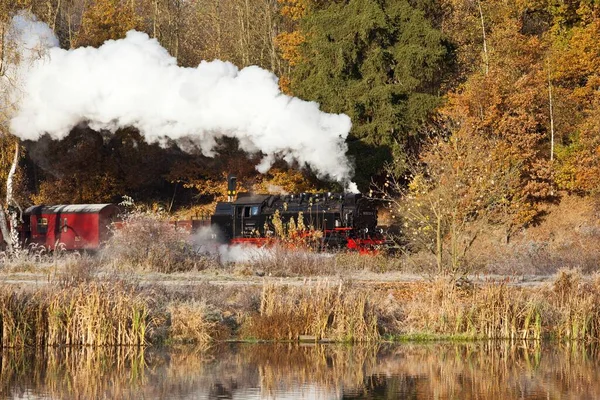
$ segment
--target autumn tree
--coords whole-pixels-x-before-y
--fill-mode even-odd
[[[185,40],[180,41],[178,58],[183,66],[197,66],[201,60],[219,59],[232,62],[240,68],[251,65],[256,65],[272,71],[279,75],[281,71],[281,60],[276,48],[275,39],[279,33],[278,18],[278,0],[227,0],[215,2],[208,0],[200,0],[185,5],[185,12],[181,13],[181,20],[180,31],[185,32]]]
[[[484,230],[494,225],[502,226],[510,217],[510,193],[519,182],[520,166],[512,163],[499,148],[505,146],[500,139],[490,139],[480,136],[471,137],[464,132],[458,132],[447,139],[435,139],[427,144],[421,157],[410,164],[410,184],[404,185],[405,177],[395,175],[393,166],[389,168],[385,185],[378,190],[391,212],[393,217],[402,228],[402,241],[409,252],[425,251],[434,256],[437,273],[457,276],[470,271],[470,250],[474,242]]]
[[[508,236],[517,228],[534,221],[540,212],[540,204],[555,197],[550,159],[550,118],[548,104],[548,78],[546,64],[546,47],[540,35],[523,33],[522,8],[498,2],[494,8],[488,8],[488,13],[496,18],[503,15],[502,22],[489,27],[487,38],[488,54],[487,67],[474,70],[457,90],[448,96],[448,103],[441,111],[449,120],[448,131],[452,136],[457,135],[464,138],[480,138],[498,143],[492,148],[499,158],[506,160],[509,166],[519,166],[519,180],[510,187],[505,195],[511,206],[512,219],[507,227]],[[489,180],[484,174],[480,179]]]
[[[107,40],[123,38],[126,32],[132,29],[142,30],[142,19],[136,12],[135,5],[135,1],[113,0],[95,0],[89,8],[85,10],[82,19],[81,27],[76,41],[78,46],[91,46],[98,47]]]
[[[13,25],[8,17],[12,17],[10,7],[3,6],[0,10],[0,30],[2,38],[0,45],[0,101],[2,105],[0,112],[0,178],[4,184],[0,192],[5,200],[0,203],[0,229],[9,256],[13,255],[19,244],[18,225],[22,212],[21,204],[17,186],[22,175],[18,167],[21,157],[21,147],[19,139],[10,134],[8,124],[18,107],[20,92],[23,83],[20,72],[28,63],[45,56],[45,44],[42,38],[38,44],[31,42],[27,48],[20,43],[20,39],[24,33],[20,30],[27,28]]]
[[[88,128],[75,128],[63,141],[56,141],[46,137],[37,142],[29,143],[29,156],[37,165],[37,176],[43,178],[32,197],[32,201],[39,204],[116,202],[124,195],[128,195],[137,200],[153,201],[167,198],[172,188],[167,179],[167,175],[172,164],[180,157],[183,151],[169,148],[163,149],[157,144],[148,144],[135,129],[118,130],[115,134],[96,132]]]
[[[275,37],[275,42],[278,50],[286,64],[282,71],[279,82],[281,89],[286,93],[291,94],[291,70],[302,61],[301,45],[305,42],[305,35],[302,31],[300,21],[306,17],[314,4],[313,0],[278,0],[280,7],[279,12],[284,22],[285,28]]]
[[[551,75],[557,104],[556,127],[558,139],[557,148],[558,163],[557,168],[557,182],[560,188],[579,193],[596,193],[600,188],[599,181],[596,175],[600,165],[598,154],[598,117],[600,113],[600,96],[597,89],[600,84],[600,47],[598,39],[600,32],[600,17],[593,15],[581,20],[579,25],[569,30],[567,35],[554,36],[551,63],[552,68]]]

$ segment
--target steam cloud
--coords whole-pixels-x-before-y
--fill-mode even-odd
[[[216,139],[223,136],[237,138],[242,149],[249,152],[261,151],[265,156],[257,167],[260,173],[266,172],[278,156],[290,163],[295,161],[302,165],[307,164],[321,177],[328,177],[347,183],[353,170],[345,154],[347,147],[345,140],[352,126],[349,116],[321,112],[318,104],[285,95],[279,90],[277,76],[256,66],[239,69],[231,63],[217,60],[209,62],[202,61],[197,68],[178,67],[176,61],[156,40],[143,33],[130,30],[124,39],[108,41],[98,48],[61,49],[54,34],[47,25],[23,13],[13,18],[12,33],[19,50],[21,62],[13,67],[20,89],[14,92],[12,100],[18,107],[10,123],[11,132],[23,139],[36,140],[45,133],[57,139],[64,138],[77,124],[88,124],[92,129],[113,131],[125,127],[136,127],[150,143],[166,138],[191,140],[206,156],[213,156]]]

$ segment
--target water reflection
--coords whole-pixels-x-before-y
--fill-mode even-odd
[[[481,343],[453,344],[352,346],[334,345],[305,346],[294,344],[230,344],[206,348],[145,349],[119,348],[91,349],[52,349],[41,352],[4,349],[0,356],[0,398],[129,399],[450,399],[600,399],[599,347],[574,343],[567,345],[542,345],[531,343]]]

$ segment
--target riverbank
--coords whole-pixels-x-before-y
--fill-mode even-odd
[[[407,280],[392,279],[384,273],[378,281],[376,273],[364,272],[365,280],[341,276],[304,278],[246,277],[242,274],[223,274],[216,271],[187,273],[163,282],[160,276],[141,272],[100,270],[93,273],[80,273],[68,262],[42,273],[3,273],[0,289],[0,317],[3,347],[49,347],[63,345],[81,345],[94,346],[117,345],[137,346],[180,343],[205,343],[230,340],[257,341],[300,341],[375,342],[388,340],[485,339],[540,340],[544,339],[592,341],[600,337],[600,312],[596,306],[600,300],[600,276],[582,275],[572,270],[562,270],[551,278],[523,282],[522,277],[479,277],[473,280],[409,275]]]

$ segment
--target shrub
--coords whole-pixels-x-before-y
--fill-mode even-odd
[[[114,229],[114,233],[102,252],[102,256],[108,259],[118,268],[124,267],[166,273],[195,270],[201,270],[216,264],[215,257],[198,252],[189,240],[189,233],[179,229],[165,221],[158,220],[147,215],[134,213],[128,216],[119,227]]]

